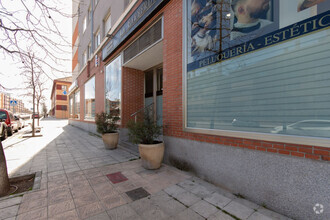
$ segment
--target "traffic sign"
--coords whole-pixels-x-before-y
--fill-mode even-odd
[[[63,91],[63,95],[67,95],[67,92],[65,91]]]
[[[12,106],[16,106],[17,105],[17,101],[15,100],[10,100],[10,105]]]

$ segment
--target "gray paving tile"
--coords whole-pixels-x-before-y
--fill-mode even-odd
[[[88,204],[88,205],[77,208],[78,217],[84,219],[89,217],[94,216],[105,211],[101,204],[99,202],[95,202],[95,203]]]
[[[73,201],[74,200],[68,200],[63,202],[57,203],[53,205],[48,206],[48,217],[52,217],[63,213],[64,212],[69,211],[73,209],[75,209],[75,205]]]
[[[47,207],[43,207],[45,208],[38,209],[28,212],[23,213],[17,216],[17,220],[30,220],[43,219],[47,219]]]
[[[170,216],[174,216],[186,209],[186,207],[184,205],[177,201],[173,199],[169,199],[171,200],[159,200],[157,201],[153,200],[151,201],[155,201],[155,205],[157,205],[166,215]]]
[[[258,212],[254,212],[248,219],[249,220],[273,220],[273,218],[268,217]]]
[[[32,210],[37,209],[42,207],[47,206],[47,198],[40,198],[42,199],[38,199],[26,202],[21,203],[19,209],[19,214],[26,212],[28,212]]]
[[[254,210],[239,203],[234,201],[231,201],[228,205],[224,207],[224,210],[233,215],[241,219],[246,219],[256,210]]]
[[[183,193],[187,192],[187,191],[179,186],[175,185],[173,185],[163,190],[166,192],[166,193],[174,197],[175,197],[180,194]]]
[[[278,213],[272,211],[263,207],[259,207],[257,210],[257,212],[258,212],[264,215],[272,218],[278,220],[289,220],[291,219]]]
[[[14,205],[12,206],[11,206],[0,209],[0,219],[4,219],[16,216],[18,212],[19,206],[20,205]]]
[[[217,207],[222,208],[224,207],[232,201],[232,200],[224,196],[217,193],[214,193],[208,197],[204,198],[204,200],[212,204]]]
[[[206,219],[202,217],[192,210],[187,208],[188,209],[186,209],[180,213],[176,215],[171,219],[175,220],[204,220]]]
[[[212,215],[207,219],[209,220],[236,220],[229,215],[220,210],[221,211],[219,211],[216,213]]]
[[[22,199],[22,197],[20,196],[12,198],[11,198],[4,200],[0,201],[0,209],[16,205],[21,203]]]
[[[235,198],[237,199],[232,200],[239,203],[243,205],[252,209],[258,209],[260,206],[256,204],[245,199],[239,198]]]
[[[51,220],[79,220],[78,214],[77,214],[76,210],[71,210],[66,212],[65,212],[58,215],[54,216],[50,218],[47,219]]]
[[[104,212],[99,214],[98,214],[94,216],[92,216],[86,219],[87,220],[110,220],[110,218],[106,212]]]
[[[175,198],[186,206],[189,207],[198,202],[202,199],[198,197],[197,196],[190,192],[184,192],[182,193],[181,193],[174,197]]]
[[[91,203],[97,202],[98,200],[97,196],[94,194],[89,194],[76,198],[74,198],[74,202],[77,208],[78,207],[79,207],[87,205]]]
[[[130,219],[140,218],[136,212],[128,205],[124,205],[117,207],[107,211],[108,214],[111,220],[115,220]]]
[[[201,200],[190,207],[190,209],[194,210],[197,213],[205,218],[207,218],[211,215],[217,213],[215,212],[219,211],[216,207],[205,201]]]

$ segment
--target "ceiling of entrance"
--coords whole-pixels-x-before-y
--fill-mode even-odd
[[[163,62],[163,45],[162,41],[152,47],[143,52],[132,59],[123,65],[123,66],[136,69],[143,71],[144,71]]]

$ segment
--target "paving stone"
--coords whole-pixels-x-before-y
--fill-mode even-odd
[[[115,196],[108,197],[104,199],[101,200],[101,202],[103,206],[106,210],[109,210],[116,207],[123,205],[127,203],[125,199],[120,195],[113,195]]]
[[[62,202],[52,205],[48,206],[48,217],[50,217],[58,215],[62,213],[76,208],[75,207],[73,200],[69,200],[67,201]]]
[[[89,195],[94,194],[94,192],[92,188],[93,187],[88,186],[84,186],[82,187],[75,187],[71,189],[71,191],[73,198],[78,198],[85,195]]]
[[[136,212],[140,215],[144,212],[148,211],[150,209],[155,209],[156,207],[152,200],[147,197],[148,198],[144,198],[133,202],[129,204],[135,211]]]
[[[109,174],[106,175],[113,184],[115,184],[126,181],[128,180],[126,176],[124,176],[121,172],[118,172]]]
[[[160,209],[160,208],[157,207],[153,209],[148,209],[147,211],[142,213],[143,214],[140,214],[142,219],[147,220],[156,220],[154,219],[160,220],[165,219],[163,220],[167,219],[166,220],[170,218],[170,216],[169,216]]]
[[[78,217],[84,219],[89,217],[94,216],[105,211],[100,202],[97,202],[89,204],[88,205],[77,208]]]
[[[175,198],[186,206],[189,207],[198,202],[202,199],[196,196],[190,192],[184,192],[182,193],[177,195]]]
[[[258,212],[254,212],[248,219],[249,220],[273,220],[273,218],[268,217]]]
[[[186,180],[177,184],[178,185],[188,191],[191,191],[195,186],[196,188],[197,184],[194,180],[194,182],[191,180]]]
[[[18,212],[19,206],[20,205],[14,205],[12,206],[11,206],[0,209],[0,219],[4,219],[16,216]]]
[[[186,190],[176,185],[173,185],[163,190],[166,192],[166,193],[174,197],[175,197],[180,194],[188,191],[186,191]]]
[[[128,205],[122,205],[124,206],[117,207],[108,211],[107,212],[111,220],[124,220],[122,219],[128,220],[132,220],[136,219],[137,220],[141,219],[139,215]]]
[[[98,214],[94,216],[92,216],[86,219],[87,220],[110,220],[110,218],[106,212],[104,212],[99,214]]]
[[[26,202],[31,201],[38,199],[45,198],[47,197],[47,192],[49,191],[45,190],[40,190],[42,191],[33,192],[26,194],[25,193],[22,199],[22,202]]]
[[[155,202],[156,206],[158,206],[166,215],[170,216],[174,216],[186,209],[186,207],[184,205],[177,201],[173,199],[169,199],[171,200],[159,200]],[[154,201],[156,200],[151,200]]]
[[[207,188],[201,185],[198,185],[194,187],[189,191],[191,192],[198,196],[198,197],[203,198],[210,196],[213,192],[208,190]]]
[[[214,214],[209,217],[208,216],[208,220],[236,220],[229,215],[220,210],[219,212],[218,210],[218,212]]]
[[[62,202],[69,200],[72,200],[73,199],[71,193],[69,192],[70,193],[65,193],[54,195],[48,197],[48,205],[52,205],[57,203]]]
[[[47,198],[42,198],[40,199],[39,199],[31,201],[21,203],[19,209],[19,214],[30,211],[36,209],[46,206],[47,206]]]
[[[197,213],[205,218],[207,218],[211,215],[216,213],[219,210],[216,207],[205,201],[202,200],[189,207]]]
[[[23,213],[17,216],[17,220],[30,220],[43,219],[47,219],[47,207],[43,207],[45,208],[38,209],[28,212]]]
[[[101,183],[107,182],[110,180],[105,176],[99,176],[91,178],[87,181],[89,181],[91,185],[95,185]],[[102,172],[101,175],[103,175]]]
[[[258,212],[264,215],[272,218],[278,220],[289,220],[291,219],[278,213],[274,212],[270,210],[260,206],[257,210],[257,212]]]
[[[208,197],[204,198],[204,200],[212,204],[217,207],[222,208],[224,207],[232,201],[232,200],[224,196],[217,193],[214,193]]]
[[[133,190],[137,188],[138,188],[133,182],[129,181],[127,181],[114,185],[115,189],[120,193],[122,193]]]
[[[91,203],[97,202],[98,200],[97,196],[94,194],[89,194],[76,198],[74,198],[74,202],[77,208],[78,207],[79,207],[87,205]]]
[[[21,203],[22,199],[22,197],[20,196],[12,198],[11,198],[4,200],[0,201],[0,209],[16,205]]]
[[[231,201],[228,205],[224,207],[224,210],[233,215],[241,219],[246,219],[256,210],[254,210],[239,203],[234,201]]]
[[[156,202],[154,203],[161,202],[165,201],[165,202],[172,199],[172,197],[171,197],[166,193],[163,191],[161,191],[157,193],[152,195],[151,197],[151,201]]]
[[[77,210],[70,210],[72,211],[68,211],[52,217],[48,219],[51,220],[79,220],[78,215],[76,211]]]
[[[256,204],[245,199],[239,198],[235,198],[237,199],[232,200],[239,203],[243,205],[252,209],[258,209],[260,206]]]
[[[195,212],[190,209],[186,208],[188,209],[186,209],[180,213],[173,217],[173,220],[204,220],[206,219],[202,217]]]

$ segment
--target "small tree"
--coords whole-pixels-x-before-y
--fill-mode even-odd
[[[48,110],[46,105],[44,101],[42,104],[42,110],[44,117],[47,117],[47,112]]]
[[[7,166],[4,152],[3,147],[1,140],[0,141],[0,197],[6,195],[10,188],[8,174],[7,170]]]

